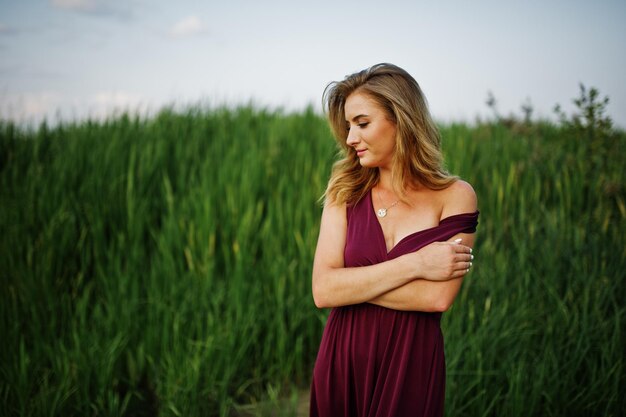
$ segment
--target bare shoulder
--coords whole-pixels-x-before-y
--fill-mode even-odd
[[[335,267],[343,267],[344,262],[343,255],[343,250],[345,245],[347,228],[346,209],[346,204],[338,204],[327,201],[324,206],[321,219],[319,235],[314,260],[314,275],[320,268]]]
[[[464,213],[472,213],[476,211],[478,206],[477,196],[472,186],[467,182],[463,180],[457,180],[447,188],[444,191],[444,195],[442,215],[441,217],[444,218],[453,215]]]
[[[322,218],[330,218],[336,221],[345,220],[346,212],[346,203],[338,203],[333,200],[327,200],[324,204]]]
[[[326,201],[323,209],[320,227],[320,238],[327,237],[331,239],[341,238],[343,234],[345,237],[345,232],[347,225],[347,208],[345,203],[339,203],[332,201]]]

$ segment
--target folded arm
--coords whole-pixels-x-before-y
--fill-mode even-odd
[[[445,281],[432,281],[424,279],[416,279],[369,300],[370,303],[397,310],[435,312],[442,312],[449,309],[457,295],[462,283],[463,277],[460,277]],[[450,240],[461,238],[463,244],[472,247],[474,240],[474,234],[458,234]]]
[[[330,203],[324,207],[313,268],[312,287],[315,304],[320,308],[333,307],[368,302],[384,303],[390,306],[396,303],[393,298],[402,295],[406,289],[399,293],[389,293],[419,278],[440,281],[453,280],[463,276],[467,271],[468,263],[456,255],[463,254],[469,256],[469,247],[453,242],[437,242],[427,246],[428,257],[419,251],[401,256],[392,260],[365,267],[345,267],[343,255],[346,239],[347,222],[345,205],[337,205]]]

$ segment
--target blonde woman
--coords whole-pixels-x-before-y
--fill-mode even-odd
[[[324,93],[325,109],[335,137],[343,151],[343,158],[335,163],[327,188],[313,268],[312,287],[315,304],[320,308],[332,308],[324,332],[315,365],[311,390],[310,416],[338,417],[343,416],[393,417],[408,416],[443,416],[445,385],[444,345],[440,327],[441,314],[450,307],[473,260],[472,249],[478,216],[476,195],[471,185],[444,171],[438,131],[430,116],[426,101],[418,84],[405,70],[390,64],[379,64],[329,84]]]

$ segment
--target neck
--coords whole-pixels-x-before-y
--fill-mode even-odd
[[[393,191],[392,177],[390,169],[383,168],[379,168],[379,180],[377,185],[381,189],[389,191]]]

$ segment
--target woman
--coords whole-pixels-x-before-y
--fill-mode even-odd
[[[320,308],[332,308],[323,335],[314,370],[311,391],[311,416],[335,417],[340,416],[443,416],[445,384],[444,346],[439,324],[441,315],[452,303],[473,260],[472,249],[478,214],[476,195],[469,184],[447,173],[443,168],[439,134],[430,116],[425,99],[416,81],[405,70],[390,64],[379,64],[328,85],[324,93],[324,101],[332,131],[344,152],[344,158],[335,164],[327,189],[313,268],[312,287],[315,304]]]

